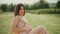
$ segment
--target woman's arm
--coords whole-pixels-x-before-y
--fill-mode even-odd
[[[24,31],[24,29],[23,28],[19,29],[16,28],[17,23],[18,25],[19,19],[17,16],[15,17],[14,18],[12,29],[12,32],[17,32]]]
[[[23,21],[25,22],[25,26],[24,29],[28,31],[31,31],[33,29],[26,18],[24,17]]]

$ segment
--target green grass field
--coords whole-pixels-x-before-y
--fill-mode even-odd
[[[60,14],[34,14],[26,13],[25,18],[26,16],[26,18],[29,22],[32,27],[34,28],[38,26],[38,25],[42,25],[48,30],[50,34],[60,34]],[[11,34],[10,31],[13,18],[13,13],[11,12],[7,12],[3,13],[0,13],[0,34]]]

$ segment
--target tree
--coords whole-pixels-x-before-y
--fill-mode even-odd
[[[60,1],[58,1],[57,4],[57,8],[60,8]]]
[[[1,4],[0,6],[0,11],[1,9]]]
[[[37,3],[34,3],[34,4],[30,6],[31,11],[32,10],[36,10],[37,8]]]
[[[7,11],[7,4],[2,4],[1,6],[1,10],[4,12]]]
[[[28,4],[25,4],[26,11],[27,10],[29,10],[30,9]]]
[[[42,8],[41,9],[45,8],[49,8],[49,4],[43,0],[40,0],[39,3],[38,8]]]
[[[15,5],[14,5],[11,3],[8,8],[9,8],[9,11],[14,11]]]

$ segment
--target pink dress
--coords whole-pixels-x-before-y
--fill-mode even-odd
[[[17,25],[16,24],[16,28],[21,29],[25,29],[25,31],[22,31],[18,34],[49,34],[47,30],[45,29],[47,28],[43,28],[45,27],[38,25],[40,26],[38,26],[32,30],[32,28],[28,22],[25,18],[23,15],[23,17],[17,16],[15,16],[19,18],[19,21]]]
[[[19,22],[16,27],[19,29],[23,28],[27,31],[23,31],[19,33],[21,34],[28,34],[31,30],[32,32],[32,27],[30,26],[28,22],[23,15],[23,17],[18,16],[19,20],[20,18]]]

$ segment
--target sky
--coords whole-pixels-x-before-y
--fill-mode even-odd
[[[0,4],[12,4],[10,3],[16,4],[20,3],[27,4],[32,4],[38,2],[40,0],[0,0]],[[56,3],[58,1],[56,0],[44,0],[47,1],[49,3]]]

